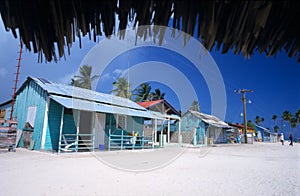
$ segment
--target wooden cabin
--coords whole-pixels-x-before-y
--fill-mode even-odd
[[[146,109],[150,111],[152,115],[157,117],[156,122],[152,122],[152,127],[154,124],[154,141],[156,141],[157,142],[162,135],[166,135],[166,142],[170,143],[171,142],[175,143],[179,142],[180,138],[180,134],[178,134],[178,130],[180,129],[180,114],[167,100],[163,99],[159,99],[159,100],[146,101],[142,102],[138,102],[139,105]]]
[[[233,131],[233,128],[223,121],[212,115],[201,113],[197,111],[188,110],[187,112],[182,115],[181,120],[181,127],[182,139],[183,143],[190,143],[196,145],[203,146],[211,144],[224,143],[229,143],[228,133]]]
[[[146,109],[135,103],[127,99],[108,94],[101,93],[68,85],[54,83],[45,79],[28,77],[17,92],[15,104],[14,115],[18,121],[18,129],[23,131],[22,137],[19,143],[20,148],[25,146],[25,136],[29,138],[31,144],[34,150],[66,151],[94,150],[99,148],[104,149],[125,149],[129,147],[134,148],[136,143],[139,143],[139,148],[144,148],[148,144],[153,144],[153,137],[144,138],[144,131],[143,129],[144,119],[156,119]],[[133,134],[138,137],[133,138]]]
[[[273,133],[268,129],[258,125],[255,125],[257,132],[257,141],[266,142],[277,142],[277,134],[275,133]]]

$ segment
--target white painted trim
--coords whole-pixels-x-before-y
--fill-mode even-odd
[[[77,112],[78,117],[77,115],[77,121],[76,134],[77,134],[76,139],[76,152],[78,152],[78,145],[79,141],[78,143],[79,138],[78,133],[79,135],[80,127],[80,110],[76,110]]]
[[[64,107],[62,107],[62,111],[61,115],[60,126],[59,141],[59,147],[58,152],[60,153],[61,140],[62,136],[63,123],[64,115]]]
[[[95,150],[95,136],[96,130],[95,132],[96,122],[96,117],[97,113],[95,112],[93,112],[92,115],[93,115],[92,118],[92,127],[93,125],[92,131],[93,137],[92,135],[93,139],[93,149],[92,147],[93,151],[92,149],[93,153]]]
[[[167,133],[168,143],[170,143],[170,120],[172,119],[168,119],[168,128]]]
[[[157,140],[157,126],[158,122],[157,124],[157,119],[154,119],[154,132],[155,136],[154,134],[155,139],[154,137],[155,141],[154,140],[155,144]]]
[[[41,149],[45,149],[46,135],[47,131],[48,119],[49,112],[50,98],[51,97],[47,96],[47,100],[45,108],[44,118],[43,127],[42,133],[41,144]]]
[[[181,133],[181,120],[179,120],[178,125],[178,143],[179,143],[183,141],[180,141]]]

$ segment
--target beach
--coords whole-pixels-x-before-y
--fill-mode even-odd
[[[0,185],[1,195],[188,195],[300,195],[300,144],[296,142],[292,148],[286,141],[284,146],[278,143],[229,144],[198,148],[190,146],[179,148],[173,145],[164,149],[134,150],[107,152],[103,151],[78,153],[70,153],[60,154],[47,152],[29,151],[25,149],[18,148],[16,153],[0,150]]]

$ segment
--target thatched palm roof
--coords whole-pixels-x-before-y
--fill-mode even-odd
[[[41,58],[43,53],[47,61],[52,61],[64,56],[64,47],[70,48],[77,37],[88,35],[95,41],[97,36],[103,33],[108,36],[117,31],[126,28],[129,19],[140,25],[147,25],[151,24],[167,26],[173,15],[173,27],[178,28],[190,34],[195,34],[199,37],[206,48],[210,50],[215,46],[225,54],[232,48],[235,54],[252,55],[256,50],[261,53],[265,52],[269,56],[273,56],[282,49],[291,57],[296,56],[300,62],[300,46],[299,15],[300,5],[299,1],[250,1],[246,2],[234,1],[204,1],[182,0],[165,1],[155,0],[150,1],[118,0],[101,1],[97,0],[70,0],[66,1],[54,0],[0,0],[0,10],[3,22],[7,31],[11,31],[15,38],[20,37],[28,49],[38,53]],[[118,28],[115,23],[115,14],[118,14],[120,22]],[[144,35],[145,31],[140,31],[140,35]],[[57,47],[58,55],[56,53],[55,47]]]

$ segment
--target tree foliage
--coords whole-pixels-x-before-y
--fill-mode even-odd
[[[111,90],[111,93],[117,96],[129,99],[133,98],[132,97],[132,92],[130,90],[130,85],[129,83],[125,77],[121,77],[117,79],[118,80],[112,83],[112,84],[114,88],[115,89]]]
[[[81,75],[76,75],[71,81],[71,85],[74,86],[87,89],[91,89],[92,88],[91,86],[92,82],[98,78],[100,77],[97,75],[92,76],[92,66],[84,65],[80,67],[79,74]]]
[[[191,105],[189,109],[189,110],[196,111],[200,112],[200,109],[198,101],[194,100]]]
[[[135,97],[135,102],[139,102],[155,100],[164,99],[165,95],[165,93],[161,92],[161,90],[157,88],[157,89],[154,90],[154,92],[151,92],[152,87],[151,86],[149,83],[144,83],[135,89],[133,94]]]
[[[164,99],[165,93],[163,93],[159,90],[161,89],[155,89],[155,91],[151,93],[152,100],[157,100]]]

